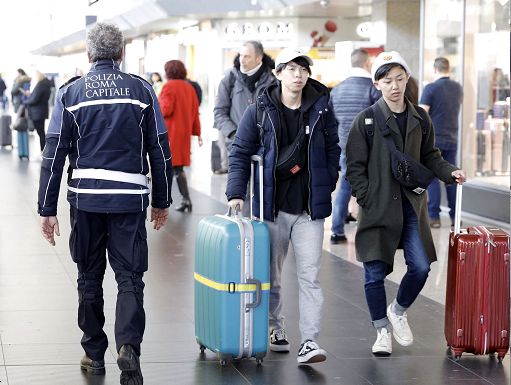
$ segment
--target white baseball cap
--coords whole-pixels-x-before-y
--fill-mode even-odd
[[[372,79],[375,81],[375,75],[378,69],[382,66],[386,64],[395,63],[400,64],[405,70],[408,76],[410,76],[411,72],[409,67],[406,62],[403,58],[398,52],[394,51],[388,52],[382,52],[374,59],[371,70]]]
[[[311,67],[313,65],[313,61],[305,52],[298,48],[283,48],[279,53],[276,58],[275,63],[275,68],[280,64],[285,64],[289,62],[298,57],[303,57],[308,63]]]

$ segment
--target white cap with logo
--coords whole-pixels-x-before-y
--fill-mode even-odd
[[[298,57],[303,57],[308,63],[311,67],[313,65],[313,61],[305,52],[298,48],[285,48],[280,51],[275,60],[275,68],[280,64],[285,64],[289,62]]]
[[[371,70],[371,75],[374,82],[375,80],[375,75],[378,69],[382,66],[386,64],[394,63],[399,64],[404,68],[408,76],[412,75],[409,67],[403,58],[398,52],[394,51],[389,52],[382,52],[374,59]]]

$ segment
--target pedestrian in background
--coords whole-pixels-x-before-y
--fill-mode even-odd
[[[150,77],[151,83],[156,95],[159,96],[164,83],[163,82],[162,78],[159,72],[153,72]]]
[[[371,68],[371,63],[369,53],[364,49],[355,49],[351,54],[351,67],[350,76],[332,89],[330,102],[338,125],[339,145],[341,149],[340,160],[340,165],[341,173],[338,191],[335,200],[332,213],[332,224],[330,241],[333,245],[347,240],[345,233],[344,226],[348,218],[355,219],[348,212],[348,207],[351,196],[351,188],[346,178],[346,145],[350,129],[354,118],[359,112],[375,103],[381,97],[381,93],[374,87],[370,72]]]
[[[6,97],[4,94],[7,87],[6,86],[5,82],[0,73],[0,102],[2,107],[2,111],[3,113],[6,109],[6,106],[7,102]]]
[[[22,91],[29,91],[30,89],[31,78],[27,76],[26,72],[21,68],[17,68],[17,75],[14,80],[13,85],[11,89],[11,101],[13,105],[14,111],[16,114],[20,106],[26,101],[27,97]]]
[[[323,297],[319,279],[324,231],[324,219],[331,214],[331,194],[335,188],[338,177],[339,149],[336,123],[332,112],[328,107],[329,93],[328,88],[319,82],[310,78],[312,59],[299,49],[285,48],[276,57],[276,75],[279,82],[268,86],[258,98],[256,105],[251,105],[245,112],[237,130],[229,157],[229,169],[226,194],[230,208],[243,207],[250,174],[251,155],[264,154],[264,219],[268,225],[270,234],[270,350],[280,352],[289,352],[290,347],[284,323],[281,281],[284,262],[291,243],[296,259],[300,318],[299,325],[301,342],[297,359],[298,363],[312,363],[326,360],[326,352],[317,345],[322,314]],[[253,203],[253,212],[259,213],[259,205],[263,204],[257,193]]]
[[[425,194],[419,190],[413,190],[403,186],[394,178],[391,167],[390,152],[381,130],[388,128],[395,147],[421,163],[446,183],[464,183],[465,173],[442,158],[440,151],[434,147],[434,137],[433,127],[427,113],[404,98],[407,81],[411,72],[406,62],[397,51],[379,53],[372,66],[372,76],[376,88],[382,92],[382,97],[372,106],[358,114],[354,121],[347,141],[347,178],[361,208],[355,240],[357,260],[363,263],[365,274],[365,294],[372,322],[377,331],[377,337],[371,351],[377,355],[390,355],[392,351],[392,341],[389,324],[391,324],[394,338],[401,346],[410,346],[414,340],[407,318],[407,311],[414,302],[424,286],[430,270],[430,264],[436,260],[436,253],[429,225]],[[387,308],[384,277],[392,272],[397,248],[403,248],[407,269],[399,285],[397,296]]]
[[[255,103],[257,95],[265,88],[276,80],[272,72],[274,66],[274,62],[268,55],[264,53],[263,45],[257,41],[246,41],[240,49],[239,54],[235,57],[233,67],[225,76],[220,83],[214,109],[214,125],[219,131],[219,144],[222,156],[222,168],[216,173],[223,173],[227,172],[227,156],[239,124],[245,110],[249,105]]]
[[[144,287],[143,276],[148,267],[148,249],[145,223],[147,206],[151,203],[151,221],[157,231],[166,223],[171,202],[172,169],[170,163],[171,158],[165,124],[154,91],[149,83],[140,77],[120,71],[119,65],[123,57],[124,38],[118,27],[112,24],[98,23],[88,31],[86,42],[87,55],[93,66],[84,77],[76,77],[60,88],[50,122],[41,168],[38,202],[38,212],[41,217],[41,230],[44,237],[50,244],[55,245],[54,235],[60,234],[57,216],[57,204],[64,164],[69,157],[68,193],[67,197],[70,204],[71,233],[69,242],[71,255],[78,268],[78,324],[84,334],[81,341],[85,354],[80,365],[89,375],[101,375],[105,373],[104,355],[108,348],[108,338],[103,329],[105,321],[102,283],[104,278],[107,260],[114,271],[118,289],[114,330],[121,385],[144,384],[140,364],[141,344],[145,328]],[[151,172],[151,198],[147,176]]]
[[[199,109],[198,98],[194,88],[186,79],[187,72],[183,63],[179,60],[170,60],[165,65],[165,72],[167,80],[163,87],[159,97],[160,107],[166,124],[172,155],[172,165],[179,191],[182,196],[181,204],[175,210],[192,212],[192,204],[190,196],[184,167],[189,166],[191,162],[191,136],[198,136],[199,146],[202,146],[201,127],[199,116]]]
[[[425,86],[420,101],[420,106],[429,113],[432,121],[435,133],[435,145],[441,152],[444,159],[453,164],[456,164],[458,141],[459,119],[460,108],[463,98],[463,91],[461,85],[450,78],[450,63],[445,57],[437,57],[434,62],[434,66],[435,81]],[[431,228],[437,228],[441,227],[440,216],[440,202],[441,198],[440,183],[439,179],[434,179],[428,187],[428,208]],[[456,193],[456,186],[450,183],[445,184],[451,226],[454,225]]]
[[[41,153],[45,145],[45,122],[49,115],[49,101],[51,94],[52,83],[45,75],[38,70],[35,70],[34,73],[31,91],[26,91],[20,88],[20,92],[26,96],[27,98],[24,103],[28,109],[28,117],[32,122],[34,128],[39,136],[40,147]]]

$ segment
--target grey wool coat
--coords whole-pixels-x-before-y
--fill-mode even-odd
[[[362,262],[381,260],[388,264],[388,274],[392,271],[395,253],[399,246],[403,224],[402,200],[405,196],[410,202],[418,218],[420,235],[430,262],[436,261],[436,253],[429,225],[426,192],[419,195],[401,186],[392,175],[389,151],[385,143],[383,136],[374,119],[374,124],[372,144],[367,140],[367,130],[364,110],[354,119],[347,143],[347,178],[352,188],[352,193],[361,207],[355,241],[358,260]],[[434,172],[439,179],[447,183],[453,183],[451,173],[458,168],[443,159],[438,149],[434,146],[435,138],[431,120],[424,110],[421,115],[428,121],[420,124],[422,118],[418,111],[419,107],[406,100],[408,112],[405,144],[396,121],[384,98],[380,98],[376,104],[384,114],[384,118],[398,150],[403,151]]]

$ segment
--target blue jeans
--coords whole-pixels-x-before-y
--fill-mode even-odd
[[[401,242],[404,252],[404,256],[407,266],[407,271],[401,281],[396,298],[398,304],[404,308],[410,307],[416,299],[426,282],[430,269],[430,263],[419,234],[418,223],[417,217],[412,206],[407,199],[403,197],[403,226],[401,238]],[[365,277],[365,294],[373,324],[376,328],[388,326],[389,321],[386,315],[387,302],[384,281],[388,265],[385,262],[378,260],[368,262],[364,263]]]
[[[430,184],[427,189],[428,195],[428,205],[429,217],[432,219],[439,219],[441,194],[440,186],[440,182],[436,177]],[[450,217],[452,222],[454,220],[455,212],[456,190],[456,184],[445,184]],[[457,146],[455,143],[438,146],[441,151],[442,157],[451,164],[456,164]]]
[[[351,196],[351,187],[346,178],[346,157],[345,152],[341,152],[340,159],[341,175],[340,180],[340,184],[339,189],[337,193],[332,212],[332,233],[338,235],[345,235],[344,226],[346,217],[348,213],[348,207]]]

